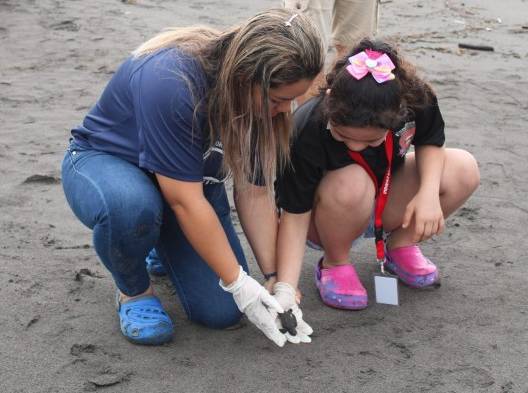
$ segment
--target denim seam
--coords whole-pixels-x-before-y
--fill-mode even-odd
[[[109,211],[108,206],[99,187],[90,178],[83,174],[77,169],[73,159],[71,156],[72,156],[72,152],[70,150],[69,154],[69,158],[72,165],[72,167],[75,173],[82,177],[90,183],[95,188],[99,195],[104,206],[105,210],[108,214]],[[109,214],[108,217],[110,217]]]

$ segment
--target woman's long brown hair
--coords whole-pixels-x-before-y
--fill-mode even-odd
[[[219,138],[224,147],[224,170],[230,170],[238,187],[261,178],[271,192],[277,168],[282,168],[289,162],[289,147],[292,127],[289,113],[281,113],[272,118],[269,105],[269,89],[303,80],[313,80],[323,67],[324,57],[322,42],[319,33],[309,19],[302,15],[293,16],[291,11],[283,9],[272,9],[260,13],[241,25],[221,32],[205,27],[192,27],[167,31],[146,42],[133,52],[138,57],[168,47],[176,47],[196,57],[205,72],[209,86],[205,104],[208,112],[209,133],[211,144]]]

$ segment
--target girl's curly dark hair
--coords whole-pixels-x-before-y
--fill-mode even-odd
[[[428,84],[417,76],[415,68],[401,57],[395,47],[385,42],[364,38],[348,55],[336,62],[333,69],[326,77],[326,85],[321,89],[320,94],[324,95],[323,110],[327,118],[336,125],[355,127],[374,127],[388,129],[394,129],[411,113],[416,109],[430,105],[434,97],[434,92]],[[393,71],[395,79],[380,84],[369,74],[359,80],[355,79],[345,68],[349,63],[348,58],[367,49],[384,53],[390,57],[396,68]],[[325,93],[330,89],[329,95]]]

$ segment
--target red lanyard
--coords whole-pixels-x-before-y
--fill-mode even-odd
[[[376,254],[378,262],[383,263],[385,259],[383,232],[382,215],[388,198],[391,176],[391,168],[393,153],[393,139],[392,132],[389,130],[385,139],[385,151],[388,165],[382,181],[381,187],[378,187],[378,181],[376,176],[365,160],[359,152],[349,150],[348,153],[350,157],[366,171],[374,183],[376,192],[375,215],[375,234]]]

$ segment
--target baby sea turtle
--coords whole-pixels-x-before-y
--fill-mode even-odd
[[[297,321],[292,309],[289,310],[283,313],[279,313],[278,315],[282,325],[282,329],[280,329],[281,334],[282,333],[288,333],[292,336],[296,336],[297,332],[296,328],[297,326]]]

